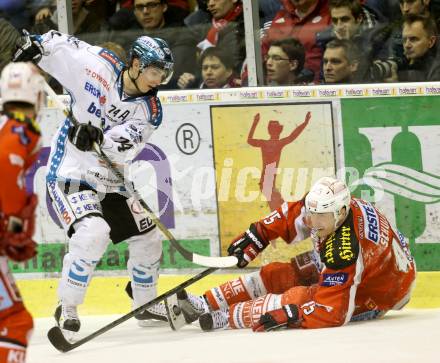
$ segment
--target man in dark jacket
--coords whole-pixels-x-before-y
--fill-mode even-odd
[[[399,81],[409,82],[426,81],[440,81],[440,65],[437,56],[437,41],[438,31],[435,22],[432,18],[420,15],[409,15],[404,18],[402,32],[402,36],[405,59],[405,62],[399,66],[398,73],[398,77]]]

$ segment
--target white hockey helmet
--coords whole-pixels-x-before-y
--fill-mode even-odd
[[[348,214],[351,198],[349,189],[345,183],[337,179],[330,177],[322,177],[314,184],[305,199],[306,211],[314,213],[322,213],[333,212],[336,222],[339,218],[341,209],[345,207]]]
[[[0,93],[2,105],[9,102],[21,102],[28,103],[36,107],[36,111],[40,108],[44,92],[44,79],[34,65],[30,63],[20,62],[15,63],[10,63],[2,70],[0,80]]]

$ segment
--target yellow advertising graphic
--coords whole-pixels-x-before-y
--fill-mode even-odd
[[[308,103],[232,106],[211,106],[211,113],[218,207],[219,226],[222,254],[226,254],[226,250],[233,238],[248,228],[250,223],[262,218],[281,205],[285,201],[300,200],[308,190],[312,182],[325,175],[335,174],[335,158],[333,150],[332,106],[331,102]],[[278,242],[277,249],[284,244]]]

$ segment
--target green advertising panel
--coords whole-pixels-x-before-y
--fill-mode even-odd
[[[67,245],[62,243],[54,243],[52,244],[40,244],[38,247],[38,254],[31,260],[19,264],[10,262],[11,272],[18,273],[47,273],[60,272],[64,255],[66,252]],[[110,244],[97,266],[96,270],[125,270],[128,258],[128,249],[126,243],[121,243],[116,245]],[[161,260],[161,269],[168,269],[191,268],[199,268],[200,266],[196,265],[191,262],[184,259],[174,248],[168,241],[163,241],[163,252]],[[199,240],[179,240],[179,243],[185,248],[201,255],[210,256],[210,241],[207,239]]]
[[[395,97],[389,98],[346,99],[341,100],[342,111],[343,153],[344,162],[347,169],[347,179],[354,189],[355,196],[375,202],[393,224],[410,240],[412,253],[416,259],[418,270],[440,270],[440,110],[440,97]]]

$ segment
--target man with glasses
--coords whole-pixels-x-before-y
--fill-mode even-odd
[[[166,42],[161,39],[142,36],[136,39],[131,46],[128,64],[124,65],[112,52],[97,46],[92,46],[71,36],[54,31],[41,35],[25,34],[15,53],[14,61],[32,61],[59,81],[71,96],[70,114],[61,124],[53,139],[46,175],[47,189],[55,210],[69,240],[68,253],[64,256],[62,274],[58,290],[59,304],[55,312],[56,323],[70,336],[81,328],[76,307],[83,303],[94,269],[106,250],[110,240],[115,244],[124,241],[128,243],[129,256],[127,268],[131,281],[135,308],[155,298],[162,250],[162,235],[134,198],[127,193],[124,185],[95,151],[98,146],[124,175],[129,183],[129,165],[145,147],[150,135],[162,124],[162,108],[157,93],[157,87],[171,78],[174,64],[173,56]],[[166,320],[165,307],[161,304],[149,309],[137,318]]]
[[[265,58],[265,65],[267,81],[268,85],[276,86],[283,85],[297,85],[304,84],[304,81],[300,78],[300,74],[303,69],[305,58],[305,53],[304,46],[297,40],[293,38],[289,38],[272,42]]]
[[[318,83],[322,56],[322,50],[316,42],[316,33],[325,29],[330,23],[330,16],[328,8],[328,0],[281,0],[283,7],[276,15],[262,40],[262,53],[266,54],[272,41],[287,38],[297,38],[304,46],[306,55],[305,59],[305,67],[313,72],[315,81]]]
[[[122,22],[125,27],[120,28],[118,23],[114,20],[110,19],[110,25],[114,31],[110,32],[108,40],[121,45],[124,49],[128,50],[133,40],[142,35],[147,35],[153,38],[157,37],[165,40],[172,51],[176,61],[173,77],[167,85],[161,85],[161,88],[176,89],[178,80],[181,75],[185,73],[193,73],[197,67],[195,42],[188,30],[183,24],[183,18],[179,19],[179,23],[174,23],[168,22],[167,13],[169,9],[167,0],[135,0],[133,10],[131,11],[124,9],[118,15],[128,17]]]
[[[157,29],[162,28],[165,24],[165,13],[167,10],[167,0],[134,0],[134,14],[138,23],[143,29],[147,31],[153,29]]]

